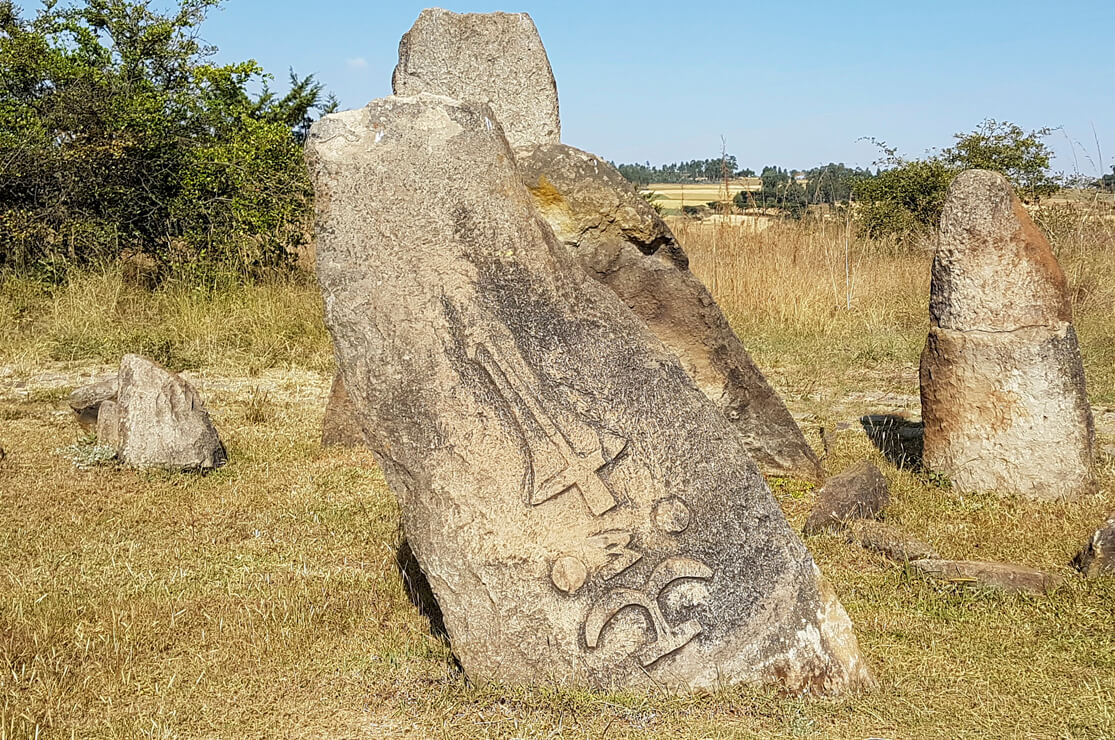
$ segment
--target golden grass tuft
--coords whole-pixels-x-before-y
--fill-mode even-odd
[[[321,298],[312,280],[303,274],[279,277],[257,284],[232,284],[215,289],[173,281],[154,291],[127,283],[120,268],[78,273],[62,285],[43,284],[29,279],[0,275],[0,365],[10,365],[28,372],[55,362],[98,362],[115,365],[126,351],[142,353],[176,370],[201,367],[254,374],[265,368],[294,365],[323,372],[332,366],[332,351],[321,318]]]
[[[808,397],[817,386],[836,392],[875,389],[916,393],[916,367],[928,327],[928,302],[933,239],[908,247],[858,238],[854,228],[841,219],[812,219],[804,222],[780,221],[761,231],[750,226],[677,219],[670,223],[691,260],[691,268],[706,284],[761,367],[782,382],[792,396]],[[1035,218],[1046,230],[1072,288],[1074,312],[1092,398],[1101,403],[1115,402],[1115,283],[1115,202],[1095,198],[1055,202],[1036,211]]]

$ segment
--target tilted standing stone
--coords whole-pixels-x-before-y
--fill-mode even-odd
[[[473,680],[611,687],[663,685],[682,689],[709,689],[740,682],[780,682],[790,690],[837,693],[870,684],[849,620],[800,540],[792,531],[732,427],[686,375],[677,360],[611,292],[588,276],[540,219],[493,113],[485,106],[424,95],[376,100],[366,108],[327,116],[314,125],[306,147],[318,208],[318,275],[339,365],[376,457],[401,504],[404,532],[437,597],[456,656]]]
[[[130,467],[188,470],[203,470],[219,467],[227,462],[227,454],[204,405],[194,388],[181,377],[138,355],[125,355],[121,363],[116,398],[100,403],[97,421],[99,443],[115,447],[121,463]]]
[[[923,460],[926,468],[946,474],[960,489],[996,491],[1043,499],[1072,498],[1092,490],[1093,423],[1065,279],[1049,245],[1001,174],[973,169],[959,175],[951,185],[942,216],[940,242],[934,259],[930,306],[931,327],[921,361],[921,404],[925,424]]]
[[[489,105],[512,145],[560,141],[560,125],[557,87],[545,49],[531,17],[525,13],[458,14],[438,8],[424,10],[400,43],[398,64],[393,75],[393,92],[400,96],[432,93]]]
[[[720,407],[742,436],[746,447],[765,474],[820,480],[825,476],[819,462],[784,404],[752,360],[705,286],[689,271],[688,258],[661,217],[613,166],[592,154],[561,144],[516,147],[515,154],[522,176],[544,218],[590,274],[613,290],[651,329],[662,342],[676,354],[699,388]]]

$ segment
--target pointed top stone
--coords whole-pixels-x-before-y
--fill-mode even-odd
[[[531,17],[525,13],[458,14],[439,8],[423,10],[411,30],[400,40],[398,64],[393,75],[393,93],[403,96],[431,93],[490,106],[512,146],[556,142],[560,141],[560,122],[556,82],[542,41]]]
[[[1008,331],[1031,326],[1056,326],[1072,321],[1065,277],[1046,238],[1036,226],[1002,174],[984,170],[968,170],[957,176],[950,187],[942,213],[940,242],[934,261],[930,312],[933,325],[956,330]]]

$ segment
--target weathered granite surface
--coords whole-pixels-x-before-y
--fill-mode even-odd
[[[318,276],[344,382],[368,435],[368,442],[401,504],[404,533],[437,598],[454,651],[472,680],[616,687],[651,686],[703,690],[740,682],[778,682],[789,690],[839,693],[871,684],[849,620],[799,538],[792,531],[733,427],[693,383],[676,358],[614,294],[585,273],[539,216],[496,117],[488,107],[424,94],[378,100],[363,109],[327,116],[313,126],[306,151],[317,196]]]
[[[547,54],[531,17],[525,13],[455,13],[439,8],[423,10],[411,30],[402,38],[399,48],[399,60],[393,76],[393,90],[396,95],[437,94],[489,105],[502,127],[512,145],[559,142],[560,124],[557,88]]]
[[[662,218],[615,168],[597,156],[560,143],[516,147],[515,155],[521,174],[542,216],[591,276],[610,287],[678,358],[695,382],[732,422],[764,474],[822,481],[825,471],[784,404],[757,367],[705,286],[689,270],[687,256]]]

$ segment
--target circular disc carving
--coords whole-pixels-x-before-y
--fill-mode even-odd
[[[563,592],[571,594],[580,589],[586,581],[588,574],[587,567],[577,558],[570,556],[563,556],[554,563],[551,573],[551,578],[555,586]]]
[[[665,532],[676,534],[685,531],[690,523],[690,511],[684,503],[676,498],[669,498],[658,503],[653,514],[655,524]]]

